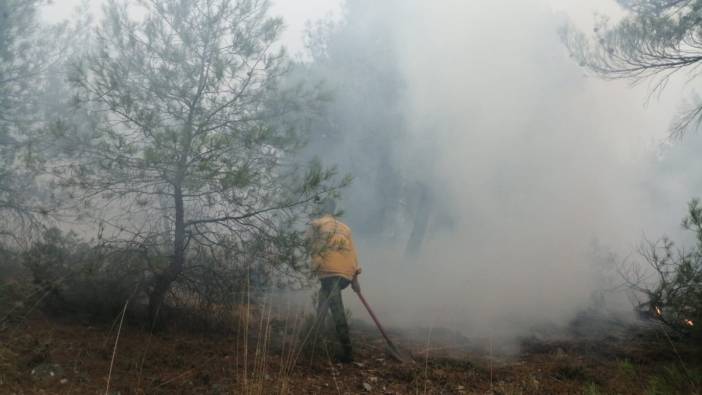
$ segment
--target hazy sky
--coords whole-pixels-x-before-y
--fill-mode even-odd
[[[303,50],[304,46],[303,35],[306,23],[311,20],[318,20],[327,16],[338,17],[340,13],[341,1],[337,0],[274,0],[272,8],[273,15],[284,17],[287,28],[283,36],[283,40],[292,54],[296,54]],[[57,21],[70,17],[77,6],[83,2],[83,0],[55,0],[53,4],[49,8],[46,14],[49,19],[53,21]],[[100,8],[101,0],[88,0],[92,10],[98,15]]]
[[[297,54],[304,50],[304,42],[303,37],[306,23],[330,16],[336,18],[340,17],[343,0],[272,0],[274,14],[284,18],[287,28],[283,36],[283,41],[292,54]],[[619,8],[613,0],[541,0],[551,7],[554,11],[566,14],[581,26],[586,27],[591,22],[593,14],[598,12],[610,15],[616,15]],[[75,8],[85,0],[55,0],[46,13],[48,18],[55,21],[70,17]],[[99,13],[101,0],[87,0],[94,12]],[[437,8],[441,6],[441,1],[436,1]]]

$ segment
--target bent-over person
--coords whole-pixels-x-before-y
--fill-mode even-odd
[[[312,269],[320,280],[321,286],[319,294],[317,325],[323,325],[328,310],[330,310],[334,321],[337,335],[342,347],[342,353],[339,357],[340,361],[348,363],[352,361],[352,348],[348,325],[342,299],[341,291],[351,285],[353,289],[358,290],[357,276],[362,271],[358,265],[356,250],[353,242],[351,229],[335,217],[336,207],[334,200],[327,198],[321,202],[321,217],[312,221],[310,230],[308,234],[312,242]]]

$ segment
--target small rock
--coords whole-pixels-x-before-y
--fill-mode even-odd
[[[51,379],[57,376],[63,376],[63,370],[61,366],[57,364],[53,363],[42,363],[31,370],[31,374],[34,378],[38,380],[42,380]]]
[[[372,388],[373,387],[369,384],[364,382],[363,384],[363,388],[368,392],[371,392]]]
[[[358,367],[361,368],[365,367],[364,366],[364,364],[359,362],[354,362],[353,364]]]
[[[461,385],[459,385],[455,388],[460,391],[465,389],[465,387]]]
[[[60,384],[66,384],[68,383],[68,379],[64,378],[60,380]]]
[[[378,377],[372,376],[370,376],[369,379],[369,381],[374,383],[378,381]]]

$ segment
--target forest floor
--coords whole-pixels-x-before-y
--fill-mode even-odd
[[[240,335],[218,332],[209,334],[170,330],[153,334],[127,322],[99,325],[57,319],[38,313],[0,326],[0,393],[5,394],[249,394],[426,394],[686,394],[698,392],[702,385],[702,364],[699,351],[675,342],[658,328],[620,327],[616,332],[596,337],[574,331],[551,336],[533,336],[519,340],[516,347],[508,347],[497,339],[469,339],[451,331],[435,328],[391,333],[401,348],[412,352],[414,362],[398,363],[387,356],[382,339],[367,323],[353,320],[352,331],[355,347],[355,363],[341,364],[335,362],[332,342],[306,335],[303,318],[298,317],[297,324],[275,320],[265,313],[239,329]]]

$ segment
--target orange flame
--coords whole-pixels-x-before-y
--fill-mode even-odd
[[[688,319],[684,319],[684,323],[689,326],[692,327],[694,326],[694,322],[692,320]]]

